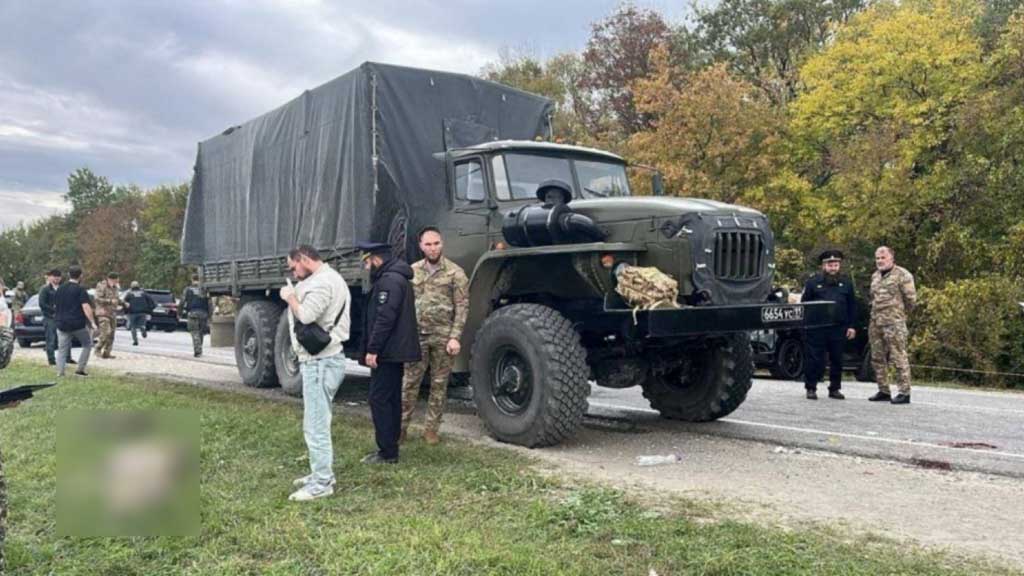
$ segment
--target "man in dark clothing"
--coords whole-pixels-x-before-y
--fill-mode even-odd
[[[369,401],[378,450],[362,459],[364,463],[397,463],[399,454],[399,437],[401,429],[402,389],[404,363],[420,361],[421,355],[412,286],[410,282],[414,275],[410,266],[402,260],[391,256],[391,247],[387,244],[365,242],[358,245],[363,252],[364,265],[371,272],[372,288],[366,300],[360,354],[361,362],[372,370],[369,394]]]
[[[147,338],[147,330],[146,325],[148,317],[156,307],[156,303],[150,295],[141,288],[138,281],[131,281],[130,290],[124,295],[123,299],[125,306],[125,311],[134,346],[138,346],[138,331],[141,331],[143,338]]]
[[[82,275],[82,269],[73,265],[69,271],[69,282],[62,285],[57,291],[55,297],[55,313],[58,332],[58,343],[57,368],[59,376],[64,377],[66,360],[70,355],[72,340],[77,339],[82,347],[75,375],[87,376],[86,370],[92,347],[92,334],[97,328],[88,293],[79,283]]]
[[[186,314],[188,329],[192,338],[195,357],[200,357],[202,353],[203,338],[206,331],[209,318],[209,299],[203,292],[200,286],[198,274],[192,274],[192,285],[185,288],[181,298],[181,305],[182,313]]]
[[[38,294],[38,303],[44,319],[46,353],[49,365],[56,366],[56,353],[58,346],[58,342],[56,318],[56,293],[61,284],[62,273],[60,269],[52,269],[47,274],[45,284]],[[70,350],[65,362],[71,364],[75,363],[70,357]]]
[[[842,364],[845,341],[853,339],[856,335],[852,325],[856,318],[856,305],[853,283],[849,278],[840,274],[843,253],[837,250],[827,250],[818,257],[823,270],[809,279],[805,285],[801,299],[802,302],[819,301],[828,301],[837,303],[837,325],[824,328],[808,329],[805,334],[805,381],[806,397],[813,400],[817,399],[816,387],[824,374],[825,366],[825,356],[827,351],[829,366],[829,398],[842,400],[846,397],[841,392]]]

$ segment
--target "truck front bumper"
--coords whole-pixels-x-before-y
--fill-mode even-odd
[[[676,309],[663,309],[644,311],[610,311],[611,314],[622,314],[622,320],[633,324],[635,334],[648,338],[660,338],[749,331],[769,329],[816,328],[836,325],[836,305],[832,302],[809,302],[797,304],[768,304],[721,306],[699,306]]]

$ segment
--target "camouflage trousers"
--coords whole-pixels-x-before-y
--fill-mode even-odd
[[[194,353],[197,356],[202,355],[203,337],[207,327],[209,317],[207,312],[196,311],[198,312],[189,312],[187,320],[187,326],[192,338]]]
[[[15,338],[13,330],[8,327],[0,327],[0,369],[6,368],[13,354]]]
[[[873,322],[869,325],[869,339],[872,365],[875,371],[878,388],[880,392],[890,394],[890,379],[889,368],[893,367],[895,374],[899,393],[909,395],[911,390],[911,376],[907,345],[908,331],[904,322],[881,326]]]
[[[96,342],[96,352],[100,357],[105,358],[110,356],[115,337],[116,325],[116,319],[111,316],[97,316],[98,334]]]
[[[446,348],[448,340],[447,336],[437,336],[429,335],[420,337],[420,345],[422,353],[422,361],[406,364],[403,379],[402,412],[402,430],[407,429],[415,408],[423,375],[430,370],[430,391],[425,422],[425,429],[436,432],[440,427],[447,396],[447,389],[455,358],[447,353]]]
[[[2,453],[0,453],[0,574],[6,574],[5,558],[4,553],[6,534],[6,519],[8,506],[7,503],[7,491],[3,465],[3,460]]]

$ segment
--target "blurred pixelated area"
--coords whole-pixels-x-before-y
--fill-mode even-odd
[[[57,530],[61,536],[182,536],[197,535],[199,531],[199,418],[197,413],[181,411],[71,411],[58,418],[57,443]]]

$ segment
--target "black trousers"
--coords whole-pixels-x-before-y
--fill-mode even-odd
[[[827,354],[829,369],[829,390],[840,390],[842,375],[842,359],[846,340],[844,327],[831,327],[829,328],[807,330],[805,334],[805,363],[804,367],[805,383],[805,388],[814,391],[824,375]]]
[[[393,459],[398,458],[399,452],[398,444],[401,427],[402,393],[402,383],[404,371],[404,363],[380,362],[377,368],[372,371],[368,398],[372,417],[379,454],[382,458]]]

